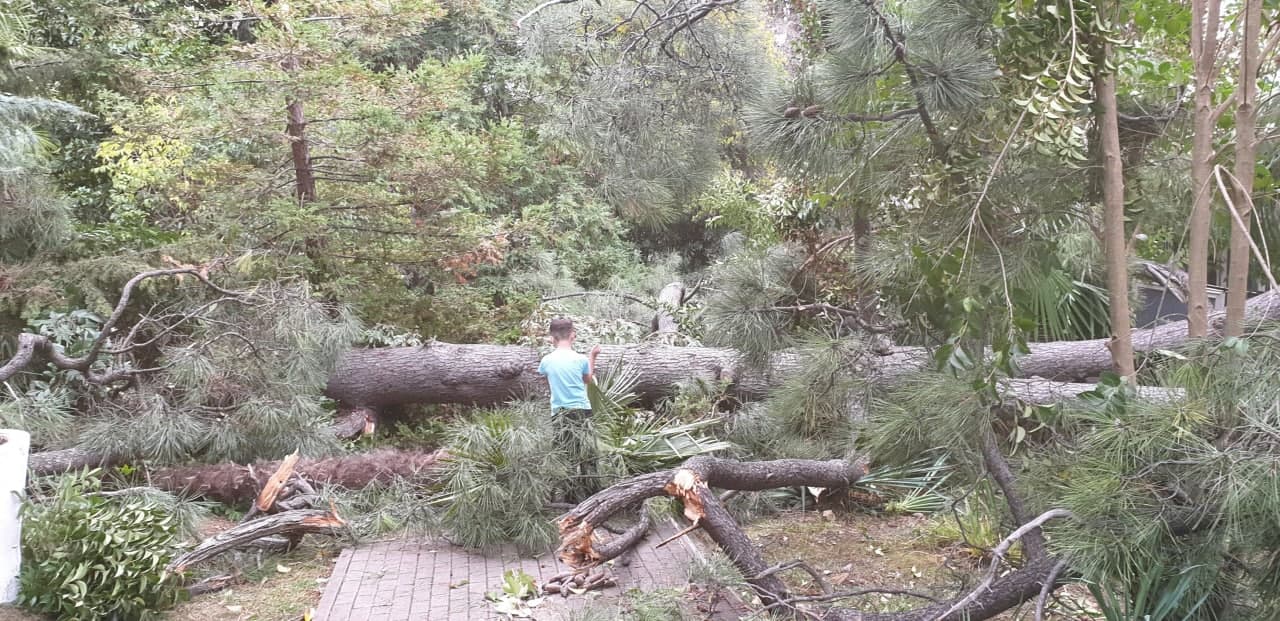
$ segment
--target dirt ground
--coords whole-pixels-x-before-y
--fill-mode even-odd
[[[939,545],[929,532],[935,522],[923,516],[893,516],[838,512],[825,516],[815,512],[789,512],[762,520],[747,527],[748,535],[760,546],[767,561],[774,564],[802,558],[822,575],[835,591],[881,587],[911,590],[943,599],[964,592],[979,580],[987,564],[972,550],[958,543]],[[866,611],[892,612],[918,607],[922,600],[903,596],[875,595],[847,601]],[[795,592],[818,594],[821,590],[804,571],[790,571],[782,577]],[[996,618],[1005,621],[1032,618],[1029,605],[1023,612],[1011,611]],[[1066,596],[1080,602],[1087,593],[1077,587],[1060,590]],[[1090,615],[1068,615],[1054,614],[1055,619],[1097,619]]]

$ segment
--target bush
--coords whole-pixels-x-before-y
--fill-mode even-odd
[[[113,496],[101,494],[101,482],[93,472],[59,477],[46,494],[36,496],[23,506],[23,565],[20,578],[20,605],[65,620],[134,620],[158,618],[158,612],[175,604],[182,592],[176,579],[164,571],[175,550],[181,526],[181,518],[168,507],[147,496]]]

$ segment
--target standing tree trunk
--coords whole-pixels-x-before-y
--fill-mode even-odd
[[[295,196],[303,203],[314,201],[316,197],[316,185],[309,153],[309,147],[305,134],[306,123],[303,104],[295,93],[287,102],[287,121],[286,132],[289,137],[295,177]],[[295,56],[290,55],[285,61],[283,66],[286,71],[292,73],[298,71],[299,65]]]
[[[1096,64],[1098,73],[1094,79],[1097,98],[1097,110],[1102,162],[1102,181],[1104,216],[1104,241],[1107,266],[1111,332],[1109,344],[1114,371],[1123,377],[1130,378],[1135,375],[1134,352],[1131,336],[1132,331],[1129,302],[1128,267],[1128,241],[1125,228],[1123,166],[1121,161],[1116,94],[1115,90],[1116,78],[1114,72],[1106,70],[1104,61],[1110,54],[1110,45],[1104,45],[1101,59]]]
[[[1213,138],[1216,117],[1212,103],[1212,94],[1216,78],[1215,65],[1218,43],[1220,0],[1192,0],[1191,54],[1194,65],[1194,130],[1191,160],[1191,175],[1193,202],[1189,221],[1188,296],[1188,338],[1205,338],[1208,333],[1208,247],[1210,234],[1212,199]]]
[[[1253,182],[1257,151],[1256,127],[1257,119],[1256,104],[1260,49],[1261,0],[1245,0],[1243,12],[1243,33],[1240,49],[1240,80],[1237,86],[1235,182],[1230,187],[1233,205],[1239,216],[1231,230],[1229,257],[1226,332],[1227,336],[1241,336],[1244,329],[1244,309],[1248,294],[1248,276],[1250,264],[1250,238]]]

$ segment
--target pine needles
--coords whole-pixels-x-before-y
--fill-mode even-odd
[[[519,404],[513,408],[488,412],[454,430],[448,443],[451,458],[446,469],[444,493],[437,501],[449,503],[442,516],[442,523],[454,541],[462,545],[480,548],[513,541],[525,552],[537,553],[549,550],[558,538],[544,505],[551,500],[555,484],[566,479],[567,471],[563,457],[553,444],[553,432],[543,408],[530,404]]]

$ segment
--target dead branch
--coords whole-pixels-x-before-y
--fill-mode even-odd
[[[980,584],[967,595],[959,600],[938,617],[940,621],[961,610],[976,600],[980,594],[991,589],[992,585],[995,581],[1002,561],[1013,544],[1029,533],[1038,532],[1042,524],[1052,519],[1059,518],[1067,518],[1072,516],[1071,512],[1061,509],[1053,509],[1043,513],[1033,520],[1021,526],[998,544],[993,553],[992,561],[986,576]]]
[[[283,534],[294,536],[313,534],[336,535],[347,525],[333,510],[299,510],[272,515],[238,525],[204,541],[194,549],[174,559],[165,569],[170,572],[181,573],[194,564],[208,560],[226,552],[267,536]]]

